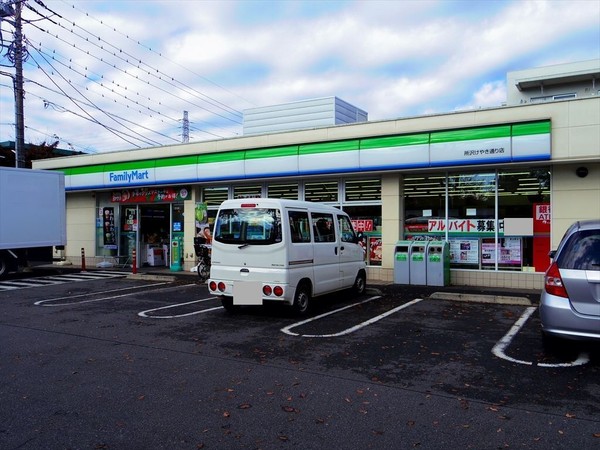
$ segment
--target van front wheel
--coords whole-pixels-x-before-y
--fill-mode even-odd
[[[356,295],[362,295],[365,293],[366,287],[366,277],[365,273],[362,271],[358,273],[353,286],[353,290]]]
[[[294,298],[293,308],[296,314],[303,315],[307,313],[309,308],[310,300],[310,291],[309,286],[305,283],[304,283],[297,286]]]

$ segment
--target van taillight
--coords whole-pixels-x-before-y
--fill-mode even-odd
[[[218,290],[221,292],[225,292],[226,288],[226,286],[224,282],[219,282],[218,285]]]
[[[240,205],[242,206],[240,207],[245,208],[254,208],[258,205],[251,203],[244,203]]]
[[[209,287],[211,291],[215,291],[217,288],[217,283],[215,281],[211,281],[209,284]]]
[[[554,261],[547,270],[545,276],[545,288],[546,292],[552,295],[568,298],[568,294],[563,284],[557,264]]]
[[[282,296],[284,291],[282,287],[280,286],[271,287],[270,285],[264,285],[262,291],[265,296],[270,296],[273,294],[278,297]]]

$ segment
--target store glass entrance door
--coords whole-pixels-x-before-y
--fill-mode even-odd
[[[168,256],[168,251],[170,243],[170,224],[171,204],[152,204],[150,205],[139,205],[139,240],[140,244],[139,259],[139,263],[140,267],[150,266],[153,267],[169,266]]]
[[[136,205],[130,205],[126,206],[121,206],[120,217],[120,238],[119,253],[118,257],[120,266],[132,266],[134,261],[133,254],[133,250],[136,249],[138,226],[138,209]]]

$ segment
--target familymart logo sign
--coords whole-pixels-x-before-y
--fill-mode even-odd
[[[111,172],[108,173],[108,182],[111,184],[129,184],[141,182],[145,182],[150,181],[150,170],[123,170],[125,171]]]

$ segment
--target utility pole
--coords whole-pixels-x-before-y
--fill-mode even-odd
[[[14,85],[15,107],[15,153],[16,167],[24,167],[24,112],[23,67],[23,50],[22,23],[21,19],[22,5],[21,1],[15,2],[15,25],[14,56],[15,70]]]
[[[26,56],[23,45],[22,22],[22,4],[27,0],[15,0],[4,2],[0,1],[0,20],[6,20],[14,27],[14,40],[8,47],[6,54],[7,58],[15,65],[15,74],[0,72],[1,75],[10,76],[13,81],[13,86],[15,102],[15,167],[25,167],[24,140],[24,116],[23,61]],[[14,22],[6,19],[9,17],[14,17]]]

